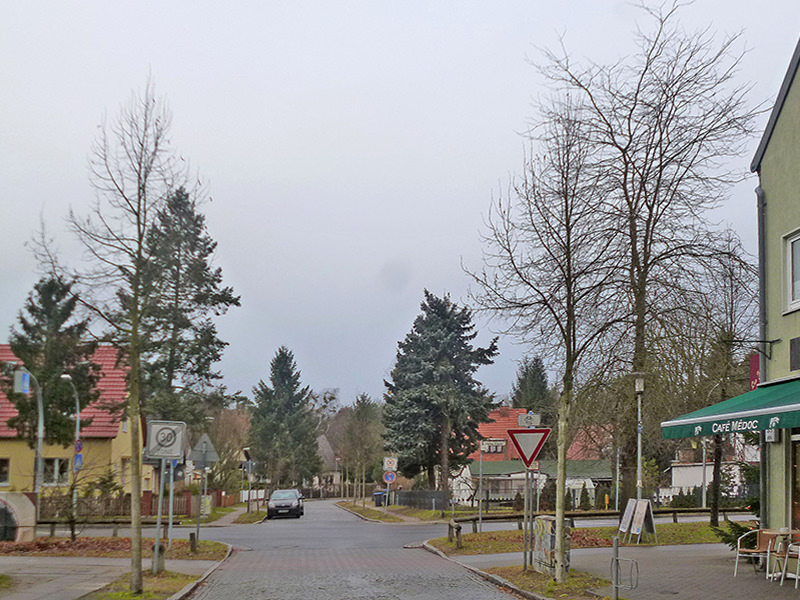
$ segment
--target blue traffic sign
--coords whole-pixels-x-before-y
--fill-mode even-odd
[[[74,471],[78,471],[82,468],[83,464],[83,457],[81,453],[76,453],[74,457]]]
[[[396,478],[396,473],[391,471],[386,471],[383,476],[383,479],[385,483],[389,484],[394,482]]]

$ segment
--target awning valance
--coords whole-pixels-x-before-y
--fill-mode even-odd
[[[701,409],[661,424],[663,437],[668,439],[730,433],[767,430],[774,428],[783,428],[800,427],[800,379],[761,386],[754,390],[719,403]]]

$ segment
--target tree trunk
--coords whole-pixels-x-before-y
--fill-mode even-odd
[[[133,325],[130,353],[129,359],[130,363],[130,394],[128,404],[128,417],[130,425],[131,445],[131,535],[131,568],[130,591],[135,594],[141,594],[143,589],[142,572],[141,489],[141,479],[140,418],[139,404],[140,388],[140,366],[138,348],[138,319]]]
[[[711,485],[710,506],[710,525],[713,527],[719,527],[719,514],[721,473],[722,451],[723,440],[720,434],[713,435],[713,473]]]
[[[564,381],[564,387],[561,394],[558,411],[557,442],[557,468],[556,491],[556,512],[555,516],[556,534],[555,542],[556,562],[555,580],[562,584],[566,579],[565,509],[567,437],[572,391],[572,366],[569,360],[565,370]]]
[[[444,416],[440,439],[440,452],[441,474],[441,487],[444,497],[443,504],[441,508],[442,515],[447,508],[447,504],[449,500],[449,443],[451,435],[451,423],[448,416]]]

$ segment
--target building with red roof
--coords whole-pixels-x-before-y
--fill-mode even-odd
[[[111,408],[124,406],[127,397],[126,378],[127,368],[118,362],[118,351],[111,346],[100,345],[91,359],[101,367],[98,386],[100,398],[82,409],[80,416],[82,424],[80,434],[80,452],[82,464],[77,476],[87,482],[92,479],[112,472],[115,480],[126,492],[130,490],[130,479],[131,441],[127,422],[121,410]],[[0,491],[32,491],[34,486],[35,452],[7,422],[18,414],[16,408],[0,389]],[[65,448],[59,445],[45,444],[43,449],[44,469],[43,492],[68,486],[75,466],[75,448],[71,445]],[[0,344],[0,362],[22,364],[13,354],[8,344]],[[143,490],[152,489],[152,469],[144,468]]]
[[[519,428],[518,417],[526,413],[527,409],[502,406],[490,412],[488,422],[479,424],[478,431],[482,439],[482,450],[475,451],[469,457],[470,461],[450,483],[455,502],[467,504],[474,502],[479,486],[483,489],[487,500],[496,501],[512,500],[518,492],[524,490],[525,467],[515,445],[511,441],[508,430]],[[577,502],[583,487],[586,485],[593,502],[597,485],[610,486],[612,474],[610,462],[600,450],[609,442],[605,428],[597,427],[578,432],[567,452],[567,488],[571,490]],[[547,480],[556,477],[556,460],[536,460],[539,466],[534,477],[540,490]],[[555,444],[555,435],[551,434],[546,444]],[[542,424],[542,427],[551,427],[555,424]]]

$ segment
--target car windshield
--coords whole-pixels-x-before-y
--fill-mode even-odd
[[[277,490],[272,495],[272,499],[276,500],[285,499],[293,499],[297,498],[297,493],[292,490]]]

